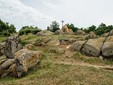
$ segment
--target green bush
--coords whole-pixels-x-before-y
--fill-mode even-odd
[[[25,35],[26,34],[27,35],[29,33],[36,34],[36,33],[41,31],[42,30],[36,27],[29,26],[26,26],[22,27],[23,28],[19,31],[19,35]]]

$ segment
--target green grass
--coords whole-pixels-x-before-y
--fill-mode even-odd
[[[0,79],[0,83],[6,85],[112,85],[113,83],[113,72],[111,71],[106,70],[102,69],[98,69],[91,67],[76,66],[60,64],[54,64],[50,62],[49,62],[47,58],[43,59],[40,65],[42,66],[38,66],[38,68],[34,70],[31,70],[28,74],[28,75],[20,79],[13,78],[9,77],[8,78]]]
[[[79,52],[75,52],[73,56],[71,57],[73,58],[77,61],[81,61],[86,63],[100,65],[113,65],[113,60],[107,59],[102,60],[97,57],[92,57],[86,56],[82,54]]]
[[[6,40],[7,37],[1,36],[0,37],[0,42],[4,42],[2,41]]]

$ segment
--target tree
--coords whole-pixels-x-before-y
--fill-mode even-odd
[[[73,32],[75,32],[79,29],[76,27],[72,24],[67,24],[67,25],[70,30],[71,28]]]
[[[47,27],[47,31],[48,30],[52,32],[54,32],[60,29],[59,27],[59,23],[55,21],[53,21],[51,25]]]
[[[101,35],[107,32],[108,27],[105,25],[107,24],[101,23],[96,30],[96,34],[99,35]]]
[[[11,33],[15,33],[16,31],[16,29],[14,25],[13,24],[9,25],[9,23],[5,22],[4,23],[1,19],[0,22],[0,35],[7,36],[9,36]]]
[[[36,33],[41,31],[42,30],[37,27],[29,26],[25,26],[21,28],[19,32],[19,35],[22,35],[30,33],[35,34],[36,34]]]
[[[91,31],[95,32],[96,31],[96,27],[97,26],[93,25],[91,26],[86,29],[83,30],[87,33],[90,33]]]

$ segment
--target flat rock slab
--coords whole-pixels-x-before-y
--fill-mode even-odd
[[[101,49],[106,38],[100,38],[96,39],[89,39],[85,45],[84,45],[82,49],[82,53],[86,54],[87,55],[98,57],[100,55]]]

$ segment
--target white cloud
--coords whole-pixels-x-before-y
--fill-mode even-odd
[[[92,24],[97,25],[101,23],[102,22],[108,24],[112,24],[113,20],[113,16],[110,15],[113,15],[113,10],[112,12],[113,7],[112,2],[113,4],[113,0],[32,0],[34,1],[30,0],[29,1],[27,0],[23,0],[23,2],[39,10],[45,14],[51,16],[57,20],[59,20],[59,23],[62,19],[66,22],[64,23],[73,23],[76,25],[74,26],[82,27],[86,27],[92,25]]]
[[[31,7],[25,5],[18,0],[0,0],[0,18],[13,24],[15,24],[19,29],[21,26],[30,25],[36,25],[44,29],[45,28],[46,28],[49,23],[53,20],[52,18],[45,15],[39,11]]]

